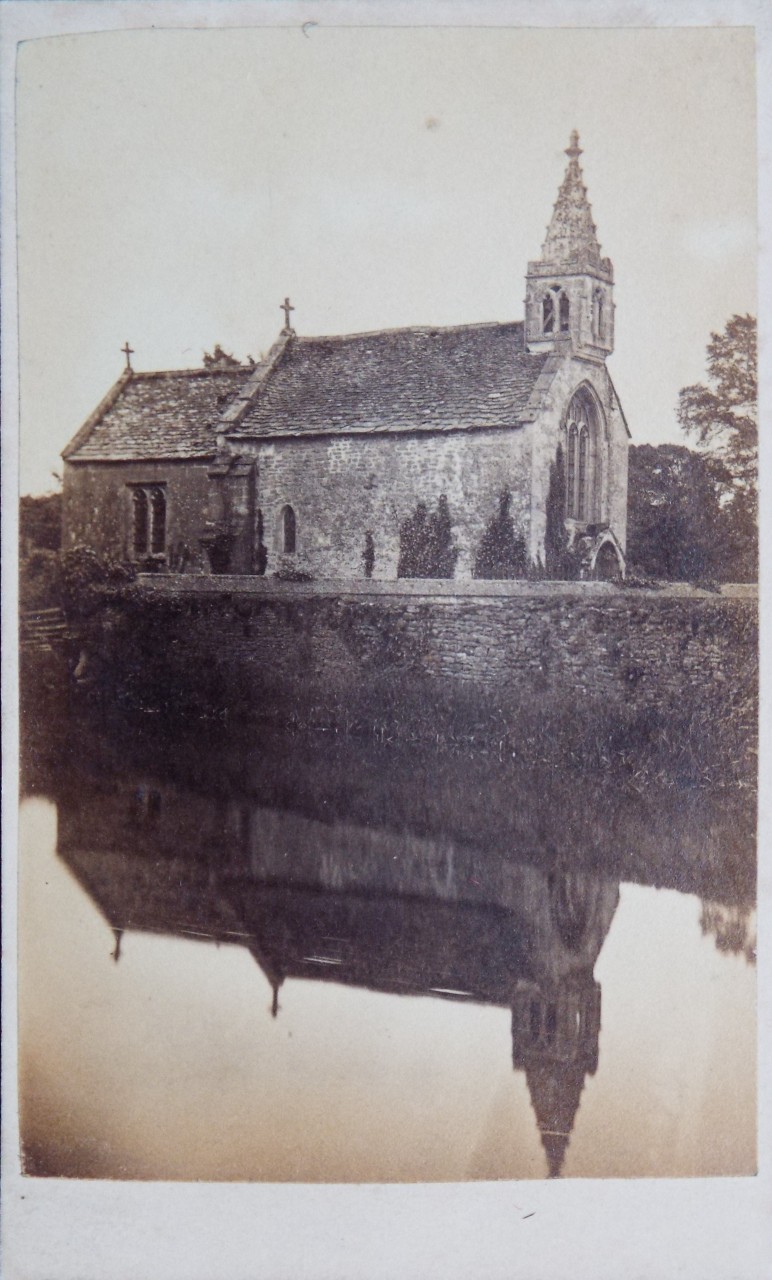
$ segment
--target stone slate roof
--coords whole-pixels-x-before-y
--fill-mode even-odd
[[[310,434],[415,432],[510,427],[519,423],[548,354],[527,352],[522,321],[443,328],[412,328],[338,337],[302,337],[284,335],[271,360],[254,368],[195,369],[164,373],[125,372],[62,454],[67,460],[96,461],[211,458],[216,452],[216,425],[234,439],[296,436]],[[230,404],[226,422],[219,421]]]
[[[211,457],[216,451],[215,432],[212,428],[220,413],[250,375],[249,367],[218,369],[196,369],[164,373],[125,373],[62,454],[64,458],[88,461],[113,461],[139,459],[189,459]]]
[[[411,328],[338,337],[292,337],[252,399],[227,430],[228,437],[264,437],[346,432],[377,433],[450,430],[513,426],[519,421],[548,355],[526,352],[522,321],[443,328]]]

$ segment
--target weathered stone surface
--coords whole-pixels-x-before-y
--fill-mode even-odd
[[[742,587],[717,594],[691,589],[654,592],[620,590],[600,584],[485,584],[488,591],[453,591],[453,584],[406,583],[404,593],[376,584],[346,593],[333,584],[286,588],[265,581],[255,590],[246,579],[160,579],[146,584],[149,605],[165,600],[173,605],[166,622],[165,643],[186,648],[192,663],[226,662],[241,681],[281,682],[285,687],[298,679],[318,682],[319,688],[367,687],[367,682],[388,672],[426,679],[454,678],[501,690],[509,699],[539,693],[546,701],[601,700],[632,707],[676,708],[685,699],[748,719],[752,714],[757,678],[757,601]]]

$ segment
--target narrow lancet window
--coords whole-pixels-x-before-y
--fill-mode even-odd
[[[577,427],[573,425],[569,428],[567,457],[566,514],[571,517],[575,516],[574,500],[575,492],[577,436]]]
[[[595,339],[602,340],[604,335],[603,331],[604,317],[604,300],[602,291],[598,289],[594,291],[593,300],[593,331]]]
[[[554,298],[552,293],[547,293],[543,299],[542,306],[542,328],[544,333],[547,334],[554,332],[555,318]]]
[[[147,553],[148,547],[148,540],[149,506],[147,492],[141,488],[134,489],[132,500],[133,504],[133,548],[135,555],[143,555]]]
[[[155,555],[164,554],[166,541],[166,497],[164,491],[159,487],[155,487],[151,490],[149,499],[150,511],[150,533],[151,553]]]
[[[561,291],[559,299],[560,332],[569,332],[569,299],[567,295]]]
[[[586,427],[582,427],[579,436],[579,459],[577,515],[579,520],[585,520],[587,516],[587,482],[588,470],[587,465],[588,443],[588,433]]]

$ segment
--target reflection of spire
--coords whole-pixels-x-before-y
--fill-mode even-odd
[[[559,1177],[578,1109],[585,1078],[584,1068],[574,1063],[545,1063],[526,1069],[526,1079],[542,1142],[548,1160],[549,1178]]]
[[[115,941],[115,947],[112,956],[113,960],[117,963],[120,957],[121,943],[123,933],[123,929],[113,929],[113,933]]]
[[[560,1174],[578,1109],[586,1075],[594,1073],[597,1067],[600,1024],[600,988],[588,971],[566,977],[557,983],[521,983],[515,995],[512,1009],[513,1065],[525,1069],[526,1079],[542,1142],[547,1158],[549,1177],[556,1177]]]

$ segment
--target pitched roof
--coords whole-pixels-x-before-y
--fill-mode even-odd
[[[471,325],[449,328],[410,328],[336,337],[291,337],[263,380],[226,430],[229,437],[263,437],[317,434],[437,431],[517,425],[548,355],[527,352],[522,322]]]
[[[88,461],[113,461],[139,459],[187,459],[209,457],[216,452],[216,440],[212,425],[251,373],[248,367],[233,368],[227,367],[156,373],[125,372],[64,451],[63,458]]]
[[[450,431],[518,425],[548,356],[526,351],[522,321],[441,328],[409,328],[338,337],[283,336],[266,361],[253,368],[210,368],[158,373],[125,372],[64,451],[66,460],[87,461],[207,458],[216,452],[215,425],[232,438],[264,438],[315,434]]]

